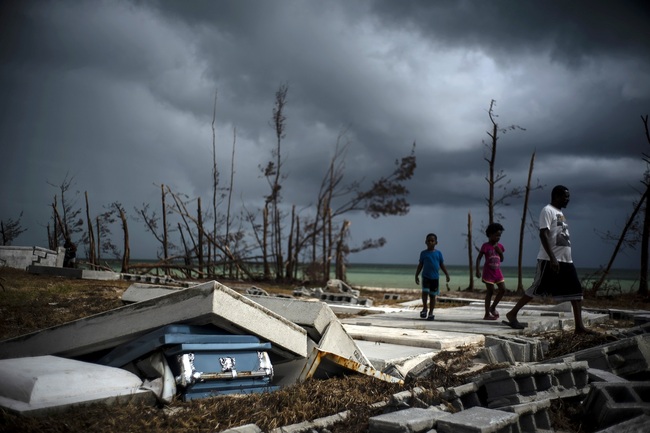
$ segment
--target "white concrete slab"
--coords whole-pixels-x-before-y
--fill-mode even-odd
[[[121,299],[125,303],[130,303],[141,302],[174,293],[185,288],[180,288],[165,286],[140,283],[134,283],[129,286],[122,295]]]
[[[501,303],[499,308],[502,318],[492,321],[483,320],[483,306],[466,306],[450,308],[435,308],[435,321],[428,321],[419,318],[419,309],[406,310],[402,308],[380,314],[369,314],[362,317],[345,318],[341,320],[345,325],[349,324],[379,326],[393,328],[417,329],[431,331],[446,331],[487,335],[520,335],[528,333],[562,329],[568,330],[573,327],[573,317],[571,312],[554,311],[552,306],[533,305],[524,307],[519,314],[519,321],[529,326],[523,330],[515,330],[502,323],[506,312],[512,307],[513,303]],[[607,320],[607,314],[595,313],[583,311],[583,319],[586,324]]]
[[[143,398],[153,403],[156,397],[148,390],[140,389],[142,381],[138,376],[122,369],[51,356],[19,358],[0,360],[0,406],[12,411],[27,415],[40,415],[55,411],[59,411],[75,405],[103,402],[110,403],[117,401],[119,397],[130,398]]]
[[[286,358],[307,357],[307,335],[304,329],[221,284],[212,281],[165,296],[133,304],[30,334],[0,342],[0,359],[44,355],[75,357],[114,347],[163,326],[174,323],[196,325],[212,324],[231,333],[253,335],[272,343],[271,352]]]
[[[476,344],[483,345],[485,339],[484,335],[467,333],[431,330],[376,326],[365,326],[361,325],[343,324],[344,328],[351,337],[356,340],[362,340],[383,343],[398,344],[435,349],[451,349],[461,346]]]

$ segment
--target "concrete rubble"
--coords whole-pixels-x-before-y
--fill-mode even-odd
[[[148,401],[169,401],[179,385],[178,376],[163,354],[179,341],[160,336],[161,329],[177,326],[197,327],[228,335],[252,338],[269,356],[268,389],[285,386],[310,378],[325,378],[341,374],[362,374],[397,383],[427,375],[432,367],[434,354],[462,346],[476,348],[475,364],[510,365],[478,375],[462,386],[440,390],[440,404],[428,407],[417,397],[422,388],[404,392],[374,406],[384,413],[369,419],[369,432],[516,432],[551,431],[550,415],[551,402],[559,399],[580,400],[594,431],[647,431],[650,427],[650,323],[641,319],[639,326],[617,334],[618,341],[555,359],[545,359],[547,345],[531,336],[532,331],[572,329],[572,314],[565,306],[527,306],[519,317],[529,325],[526,330],[514,330],[498,323],[481,320],[481,303],[468,299],[462,307],[436,309],[436,321],[421,321],[417,315],[419,301],[408,301],[392,307],[375,307],[359,298],[359,292],[334,279],[323,289],[296,289],[293,297],[275,297],[255,287],[238,292],[215,281],[186,287],[161,280],[142,281],[136,278],[123,295],[124,307],[23,336],[0,342],[0,383],[0,407],[26,415],[39,415],[74,405],[100,401],[112,403],[139,397]],[[324,418],[276,429],[272,432],[320,432],[351,415],[344,412]],[[584,312],[586,324],[608,319],[608,312]],[[256,425],[249,425],[227,430],[240,433],[261,431]],[[217,344],[214,335],[183,343]],[[63,378],[72,371],[84,376],[70,382]],[[630,313],[632,319],[649,314],[643,311]],[[29,264],[33,272],[43,272],[40,266]],[[94,375],[109,378],[108,382],[93,379]],[[84,274],[73,278],[94,278]]]

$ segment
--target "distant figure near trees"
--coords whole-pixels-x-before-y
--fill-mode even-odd
[[[504,254],[505,248],[499,242],[502,233],[504,229],[502,225],[498,223],[493,223],[488,225],[486,232],[488,239],[481,247],[476,262],[476,276],[484,282],[487,290],[485,298],[485,311],[484,320],[498,320],[499,314],[496,308],[503,296],[506,288],[503,274],[500,267],[501,263],[504,259]],[[480,267],[480,262],[483,257],[485,257],[483,269],[481,274]],[[496,286],[497,290],[496,295],[492,304],[492,297]]]
[[[76,265],[76,255],[77,247],[70,239],[66,239],[64,245],[65,251],[64,256],[63,267],[70,268],[74,268]]]
[[[517,321],[517,313],[531,300],[535,297],[551,297],[557,301],[570,301],[572,306],[575,324],[575,334],[588,333],[594,332],[586,329],[582,320],[582,309],[583,289],[572,260],[570,239],[567,221],[561,209],[569,205],[570,195],[568,188],[562,185],[558,185],[553,188],[551,195],[551,203],[545,206],[540,213],[539,221],[541,246],[538,255],[538,259],[535,277],[531,286],[512,309],[506,315],[507,319],[504,323],[515,329],[522,329],[526,327]]]
[[[435,249],[437,243],[437,235],[430,233],[425,237],[426,250],[421,251],[415,277],[416,284],[420,285],[419,275],[422,271],[422,297],[423,309],[420,313],[420,317],[430,321],[434,320],[434,316],[433,312],[436,302],[436,296],[440,294],[439,289],[439,270],[442,269],[446,276],[446,281],[450,282],[450,276],[444,264],[443,256],[441,252]],[[429,301],[429,305],[427,310],[427,301]]]

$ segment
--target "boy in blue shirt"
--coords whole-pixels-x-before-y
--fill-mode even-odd
[[[441,252],[435,249],[437,243],[437,236],[433,233],[428,233],[424,241],[428,248],[421,252],[415,276],[415,280],[416,284],[420,285],[419,275],[422,271],[422,297],[423,309],[420,313],[420,317],[431,321],[434,320],[433,309],[434,311],[436,300],[436,296],[440,294],[439,287],[439,271],[441,268],[446,276],[446,281],[450,282],[450,276],[444,264],[443,256]],[[427,315],[427,300],[429,300],[429,306]]]

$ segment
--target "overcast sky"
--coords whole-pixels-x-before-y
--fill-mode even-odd
[[[282,203],[309,212],[341,131],[349,142],[345,179],[370,181],[393,171],[395,160],[407,155],[416,141],[417,171],[408,183],[410,212],[407,216],[375,219],[351,214],[351,247],[369,238],[386,237],[384,248],[350,256],[350,262],[416,263],[427,232],[436,232],[447,264],[466,264],[467,213],[472,215],[475,242],[486,240],[481,231],[487,220],[485,143],[491,126],[487,113],[492,99],[500,127],[521,126],[500,136],[496,166],[506,174],[511,186],[525,186],[531,154],[536,151],[533,179],[546,187],[533,192],[529,207],[535,221],[556,183],[568,186],[572,199],[566,210],[577,267],[605,266],[615,246],[598,236],[602,232],[620,233],[639,195],[645,166],[641,154],[650,152],[640,116],[650,113],[650,15],[647,1],[454,1],[242,0],[232,1],[61,0],[0,2],[0,220],[16,219],[22,211],[24,232],[13,244],[47,246],[46,232],[55,185],[72,176],[81,207],[87,190],[94,215],[116,200],[131,214],[144,203],[160,206],[160,183],[203,202],[207,209],[212,198],[212,121],[215,92],[217,154],[222,186],[229,183],[234,129],[236,139],[233,205],[258,211],[269,188],[258,167],[270,160],[276,137],[270,125],[275,93],[281,84],[288,84],[286,136],[282,145],[285,175]],[[502,209],[507,265],[515,265],[523,200],[518,198]],[[130,219],[131,258],[155,257],[155,243],[142,224]],[[538,249],[537,237],[528,233],[524,249],[524,265],[534,265]],[[638,251],[627,250],[616,260],[616,267],[639,268]]]

